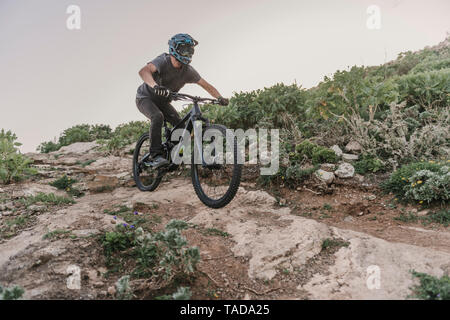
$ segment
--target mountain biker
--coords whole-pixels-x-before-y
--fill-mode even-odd
[[[169,53],[163,53],[151,61],[138,72],[144,83],[137,88],[136,105],[141,113],[151,120],[150,135],[150,158],[148,164],[155,168],[168,164],[168,160],[162,155],[162,147],[161,132],[164,119],[165,119],[174,126],[179,123],[181,119],[178,113],[170,103],[170,92],[177,92],[187,83],[195,83],[199,85],[204,89],[212,96],[218,100],[220,105],[227,105],[229,101],[220,94],[214,87],[201,77],[197,71],[190,64],[194,51],[194,47],[199,43],[190,36],[189,34],[175,34],[168,42],[169,46]]]

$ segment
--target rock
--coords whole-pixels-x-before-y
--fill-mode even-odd
[[[335,169],[335,164],[321,164],[320,170],[321,169],[328,172],[333,172],[336,168]]]
[[[11,211],[6,211],[2,212],[2,214],[3,216],[7,216],[12,215],[13,212]]]
[[[343,152],[338,145],[333,145],[330,149],[334,151],[336,155],[336,156],[341,157],[342,157],[343,153]]]
[[[342,159],[346,161],[355,161],[359,159],[359,156],[357,155],[344,153],[342,156]]]
[[[343,162],[345,163],[341,163],[338,168],[334,173],[340,178],[350,178],[354,176],[355,170],[353,166],[351,164],[347,163]]]
[[[59,164],[66,166],[71,166],[75,165],[80,161],[77,158],[73,157],[61,157],[56,160],[56,163]]]
[[[99,146],[98,142],[92,141],[94,142],[79,142],[66,146],[63,147],[57,151],[58,153],[67,154],[72,153],[79,154],[83,154]]]
[[[354,218],[350,216],[348,216],[344,218],[344,221],[347,222],[353,222],[354,220]]]
[[[332,172],[328,172],[321,169],[320,169],[315,172],[315,176],[321,181],[325,182],[327,184],[331,184],[333,181],[335,177],[333,173]]]
[[[364,181],[364,176],[359,174],[355,174],[354,177],[359,183],[363,183]]]
[[[376,195],[369,195],[368,198],[368,200],[372,201],[376,199]]]
[[[31,196],[35,196],[40,193],[44,193],[46,194],[53,193],[60,196],[64,196],[67,194],[63,191],[59,190],[55,187],[51,186],[47,184],[36,183],[32,182],[34,183],[29,183],[24,185],[21,191],[21,196],[19,193],[15,194],[13,192],[13,195],[18,197]]]
[[[417,213],[418,216],[425,216],[429,214],[430,212],[430,210],[426,209],[424,210],[422,210],[418,212]]]
[[[40,164],[45,163],[49,161],[49,156],[48,154],[38,153],[33,153],[29,152],[31,153],[25,153],[24,155],[29,158],[33,160],[33,164]]]
[[[358,213],[358,216],[360,216],[364,215],[364,212],[362,211]]]
[[[88,189],[92,192],[99,192],[110,191],[114,189],[118,186],[119,182],[119,180],[117,177],[113,176],[96,175],[93,181],[88,182],[87,185]]]
[[[46,210],[46,207],[44,206],[34,205],[32,205],[28,207],[28,211],[29,210],[32,212],[42,212]]]
[[[111,287],[108,287],[107,291],[109,295],[114,296],[116,294],[116,290],[114,286],[109,286]]]
[[[100,233],[99,232],[99,230],[95,229],[85,229],[83,230],[73,230],[72,233],[78,237],[86,237]]]
[[[358,153],[362,151],[362,148],[360,144],[356,141],[352,140],[345,146],[345,150],[349,152]]]

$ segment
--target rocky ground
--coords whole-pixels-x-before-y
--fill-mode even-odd
[[[104,156],[95,143],[77,143],[49,154],[26,154],[34,160],[40,174],[34,180],[0,187],[0,283],[6,286],[19,285],[25,288],[25,299],[114,299],[114,284],[122,274],[108,274],[99,236],[122,222],[119,216],[116,220],[108,213],[123,204],[135,210],[156,230],[161,230],[170,219],[183,219],[195,226],[183,232],[190,244],[199,247],[201,255],[198,271],[188,281],[195,299],[405,299],[411,293],[410,288],[415,282],[409,271],[414,270],[437,276],[450,273],[450,231],[442,225],[411,223],[393,220],[403,212],[414,211],[424,215],[428,213],[419,209],[393,202],[392,197],[381,194],[370,179],[361,176],[345,177],[349,168],[322,168],[323,172],[316,175],[319,181],[333,173],[333,183],[324,181],[325,188],[306,187],[295,190],[284,188],[264,190],[250,178],[244,179],[235,199],[223,209],[211,209],[203,205],[196,196],[189,178],[183,170],[167,177],[155,192],[140,192],[134,185],[131,175],[131,155],[125,151],[119,156]],[[73,186],[85,194],[74,198],[75,203],[24,203],[26,198],[43,192],[67,197],[68,191],[59,190],[48,184],[65,174],[79,181]],[[81,289],[69,289],[67,285],[75,271],[81,270]],[[144,289],[136,290],[136,298],[143,299],[154,297],[155,293]],[[372,280],[379,275],[379,282]]]

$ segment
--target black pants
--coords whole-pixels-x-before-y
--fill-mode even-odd
[[[138,110],[151,120],[150,133],[150,153],[152,157],[158,154],[162,154],[162,139],[161,137],[162,127],[164,119],[174,126],[179,123],[181,119],[178,113],[168,100],[155,98],[137,98],[136,103]]]

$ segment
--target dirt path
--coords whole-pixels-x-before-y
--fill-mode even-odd
[[[409,227],[388,219],[389,211],[375,221],[367,214],[346,219],[357,205],[353,203],[345,207],[340,199],[327,213],[328,218],[320,218],[324,214],[321,210],[324,204],[343,197],[339,192],[331,196],[316,195],[307,191],[284,193],[288,206],[280,206],[274,197],[250,183],[243,183],[236,197],[227,207],[220,209],[208,209],[196,197],[189,179],[178,177],[162,183],[155,192],[144,193],[124,183],[109,192],[86,194],[71,205],[54,206],[35,214],[35,222],[10,239],[0,241],[0,283],[7,285],[18,284],[26,289],[26,298],[111,299],[108,290],[118,278],[101,276],[106,272],[101,247],[94,237],[114,228],[117,221],[103,211],[116,205],[141,206],[140,214],[154,220],[155,229],[161,228],[167,221],[174,218],[187,221],[198,227],[189,229],[184,233],[191,245],[198,245],[202,259],[198,266],[199,272],[192,280],[191,287],[195,299],[405,299],[410,293],[409,287],[414,284],[410,269],[438,276],[450,272],[450,232],[444,228],[436,230],[417,226]],[[48,186],[48,182],[54,178],[50,175],[47,179],[25,184],[9,186],[5,191],[11,195],[17,192],[33,194]],[[81,290],[71,290],[66,287],[70,266],[79,267],[81,272]],[[112,165],[103,174],[126,177],[130,158],[122,158],[119,166]],[[83,149],[80,153],[70,151],[59,159],[59,163],[70,157],[83,160],[97,156]],[[53,239],[44,239],[44,235],[55,230],[66,230],[72,235]],[[92,178],[88,173],[97,170],[95,162],[85,168],[84,182]],[[74,173],[81,169],[72,163],[62,169]],[[147,298],[146,292],[139,292],[139,298]],[[327,248],[323,247],[324,242],[331,245]],[[318,207],[316,214],[311,207]],[[371,281],[378,276],[379,282]]]

